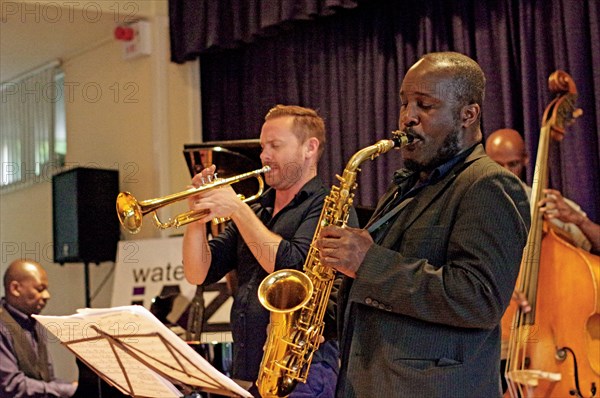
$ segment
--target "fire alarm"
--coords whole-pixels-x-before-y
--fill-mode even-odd
[[[143,55],[151,55],[151,41],[150,22],[141,20],[125,25],[120,25],[116,27],[114,33],[115,39],[122,41],[123,51],[123,59],[129,59],[136,58]]]
[[[135,34],[134,29],[128,26],[117,26],[114,31],[114,35],[117,40],[124,41],[130,41],[133,39]]]

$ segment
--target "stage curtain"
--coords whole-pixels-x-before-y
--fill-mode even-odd
[[[310,20],[335,14],[339,10],[356,7],[358,0],[169,0],[170,35],[171,41],[171,60],[180,63],[197,58],[201,52],[224,48],[234,48],[246,43],[250,43],[259,37],[276,35],[282,31],[292,29],[295,22]]]
[[[387,138],[398,125],[400,81],[408,68],[425,52],[451,50],[468,54],[479,62],[487,76],[486,97],[483,112],[483,129],[485,137],[498,128],[511,127],[523,132],[532,158],[528,170],[528,183],[532,182],[542,114],[553,95],[548,90],[548,77],[555,69],[563,69],[572,75],[579,92],[578,105],[585,113],[568,130],[563,142],[552,146],[550,162],[551,185],[581,205],[593,220],[600,221],[600,26],[600,3],[596,0],[491,0],[487,1],[459,0],[384,1],[360,1],[358,7],[326,18],[308,21],[292,30],[283,29],[275,36],[257,37],[250,43],[239,48],[205,52],[200,55],[203,132],[205,140],[257,138],[267,109],[278,103],[298,104],[315,108],[325,117],[329,141],[320,166],[320,173],[328,184],[336,183],[335,174],[340,174],[351,155],[358,150],[382,138]],[[390,153],[365,164],[360,175],[356,203],[373,206],[388,184],[394,169],[401,165],[398,153]]]

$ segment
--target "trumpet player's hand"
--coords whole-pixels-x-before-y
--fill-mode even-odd
[[[367,252],[374,243],[369,233],[363,229],[347,227],[342,228],[335,226],[328,226],[323,228],[315,244],[320,253],[320,260],[323,265],[331,267],[352,278],[356,278],[356,273],[362,263]]]
[[[203,170],[192,178],[192,186],[196,187],[197,188],[211,181],[214,177],[216,169],[216,165],[211,165]]]
[[[233,190],[230,186],[223,186],[212,189],[208,189],[188,198],[188,203],[190,210],[199,211],[206,213],[203,217],[198,220],[201,224],[216,218],[229,218],[239,207],[241,202]],[[194,176],[192,180],[192,187],[199,188],[209,183],[214,180],[216,167],[215,165],[211,165]]]
[[[202,222],[207,222],[215,218],[232,218],[235,212],[240,209],[241,206],[245,205],[237,195],[231,186],[227,185],[203,192],[195,198],[192,205],[192,209],[194,210],[206,212],[205,216],[198,221]]]
[[[197,188],[205,184],[208,180],[213,178],[216,168],[215,164],[203,169],[200,173],[199,173],[194,176],[191,181],[191,185],[187,187],[188,189]],[[191,196],[187,199],[189,209],[193,211],[198,210],[197,206],[199,203],[199,199],[202,194]],[[193,223],[192,226],[199,224],[197,223]]]

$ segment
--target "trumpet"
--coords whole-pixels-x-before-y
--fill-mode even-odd
[[[162,197],[148,200],[139,201],[129,192],[121,192],[118,196],[116,202],[116,209],[119,220],[121,224],[126,230],[132,234],[138,233],[141,229],[143,216],[152,211],[155,225],[158,229],[165,229],[173,227],[177,228],[192,222],[199,220],[209,213],[207,210],[197,211],[192,210],[178,215],[173,219],[163,222],[159,219],[156,211],[160,208],[198,194],[202,192],[233,184],[246,179],[254,177],[257,179],[259,186],[258,192],[250,197],[246,198],[242,195],[237,196],[246,203],[255,200],[262,194],[264,187],[264,181],[260,174],[266,173],[270,171],[270,166],[264,166],[263,168],[231,177],[222,179],[217,178],[199,187],[195,187],[176,193]],[[213,223],[217,224],[227,219],[214,219]]]

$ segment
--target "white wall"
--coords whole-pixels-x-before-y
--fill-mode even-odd
[[[82,166],[118,169],[120,173],[120,190],[128,190],[140,199],[147,199],[182,190],[190,179],[182,153],[184,143],[200,142],[198,66],[196,62],[183,65],[170,64],[169,55],[168,17],[164,14],[150,17],[153,35],[153,50],[151,55],[131,60],[122,60],[120,42],[108,38],[101,44],[64,61],[65,80],[75,88],[67,104],[68,154],[66,160],[69,167]],[[63,266],[53,263],[52,246],[52,219],[51,176],[43,176],[39,182],[27,188],[3,194],[0,200],[0,239],[2,246],[1,275],[13,259],[27,257],[38,261],[47,269],[52,298],[43,314],[66,315],[85,305],[84,264],[67,264]],[[97,293],[92,302],[93,308],[109,307],[113,288],[111,274],[114,263],[90,264],[91,293]],[[73,356],[60,346],[53,343],[50,347],[58,376],[73,380],[77,374]],[[142,231],[135,239],[151,238],[161,236],[147,220]],[[95,92],[84,93],[80,87],[101,87],[102,94],[97,98]],[[165,210],[165,217],[178,209]],[[107,278],[105,285],[99,290],[99,285]],[[124,239],[135,238],[127,234]]]

